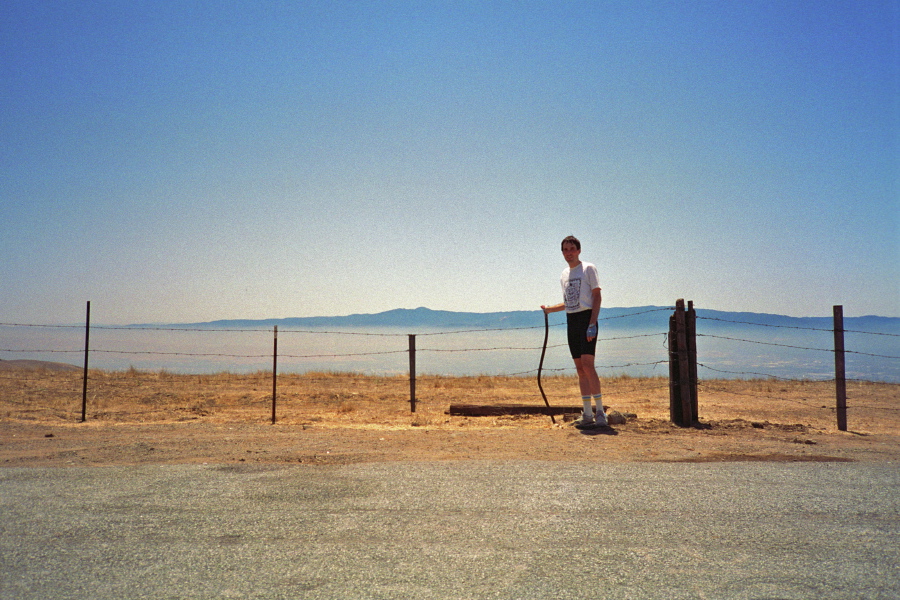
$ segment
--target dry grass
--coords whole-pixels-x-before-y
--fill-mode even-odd
[[[417,381],[415,414],[410,410],[408,377],[382,377],[345,373],[317,372],[302,374],[280,374],[277,380],[277,422],[301,426],[387,429],[546,426],[546,416],[478,418],[452,417],[446,414],[449,404],[544,404],[533,378],[484,376],[466,377],[422,376]],[[87,403],[88,420],[112,423],[165,423],[200,420],[212,423],[271,421],[273,384],[271,373],[190,375],[132,370],[122,371],[90,370]],[[736,419],[776,423],[801,423],[821,429],[835,429],[834,383],[772,380],[703,380],[700,387],[700,417],[704,422]],[[81,373],[43,370],[10,370],[0,373],[0,419],[8,421],[67,422],[81,420],[82,384]],[[900,384],[848,382],[848,417],[852,427],[871,432],[896,432],[900,423]],[[604,377],[604,403],[615,410],[637,414],[641,420],[668,419],[669,395],[667,378]],[[542,381],[550,403],[556,406],[580,406],[576,380],[571,376],[552,376]]]

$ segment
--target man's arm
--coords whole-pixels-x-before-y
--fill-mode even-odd
[[[592,290],[592,311],[589,324],[593,325],[597,323],[599,313],[601,305],[602,299],[601,288],[597,287]]]
[[[589,342],[596,337],[597,329],[597,322],[601,303],[602,301],[601,290],[599,287],[592,290],[592,300],[593,304],[588,329],[588,333],[587,338]]]
[[[541,305],[541,309],[547,314],[555,312],[559,312],[565,309],[565,303],[561,303],[556,305],[551,306]]]

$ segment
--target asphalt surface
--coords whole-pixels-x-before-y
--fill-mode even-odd
[[[542,462],[367,463],[332,467],[191,465],[130,467],[0,469],[0,599],[269,598],[422,599],[736,598],[759,599],[900,598],[900,464],[884,463],[579,464]]]

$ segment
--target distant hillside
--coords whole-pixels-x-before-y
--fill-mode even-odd
[[[176,325],[186,327],[233,328],[270,328],[277,325],[281,328],[361,328],[366,327],[421,328],[515,328],[544,326],[543,316],[540,310],[479,313],[434,310],[422,307],[414,309],[396,309],[374,314],[359,314],[331,317],[307,317],[254,320],[221,320],[208,322]],[[668,320],[667,308],[649,306],[632,308],[603,308],[601,317],[609,327],[621,325],[628,327],[655,326]],[[550,325],[558,325],[565,322],[565,316],[562,312],[549,315]]]
[[[72,364],[46,361],[32,360],[6,360],[0,359],[0,371],[5,370],[38,370],[61,371],[79,371],[84,368]]]
[[[532,326],[544,323],[540,311],[517,311],[490,313],[472,313],[434,310],[421,307],[416,309],[396,309],[374,314],[354,314],[345,316],[323,317],[303,317],[255,320],[221,320],[201,323],[183,324],[183,326],[225,328],[257,328],[277,326],[287,328],[319,328],[330,327],[349,328],[372,327],[432,327],[439,328],[502,327],[507,328]],[[550,315],[552,317],[565,318],[558,315]]]
[[[277,326],[284,329],[335,328],[348,329],[382,327],[420,329],[427,328],[445,329],[538,327],[543,325],[543,316],[540,310],[479,313],[444,311],[422,307],[414,309],[396,309],[374,314],[357,314],[329,317],[305,317],[252,320],[248,319],[222,320],[198,323],[171,324],[175,327],[226,329],[262,329]],[[774,314],[720,311],[697,308],[698,328],[711,329],[742,327],[744,323],[789,327],[806,327],[828,329],[833,327],[832,317],[792,317]],[[602,308],[600,317],[602,329],[666,329],[673,308],[656,306]],[[865,316],[844,318],[844,328],[849,329],[892,333],[900,331],[900,317]],[[560,325],[566,321],[563,312],[549,315],[550,325]]]

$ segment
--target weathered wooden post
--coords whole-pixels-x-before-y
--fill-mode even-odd
[[[690,361],[688,345],[687,322],[684,299],[678,299],[676,303],[676,311],[670,320],[669,343],[670,369],[670,418],[673,422],[682,426],[691,426],[695,419],[695,413],[692,407],[692,393]]]
[[[409,334],[409,370],[410,376],[410,398],[411,412],[415,414],[416,408],[416,356],[415,358],[416,349],[415,334]]]
[[[277,324],[274,328],[273,355],[273,383],[272,406],[271,423],[276,424],[276,408],[277,386],[277,366],[278,344],[278,327]]]
[[[88,387],[89,349],[90,312],[90,301],[87,301],[86,312],[85,341],[84,359],[83,380],[82,412],[81,417],[81,422],[86,422],[86,416],[87,392]]]
[[[679,374],[677,346],[677,336],[675,314],[670,315],[668,336],[669,374],[670,408],[670,420],[675,423],[680,423],[681,419],[679,386]]]
[[[688,301],[688,309],[686,313],[686,327],[687,345],[690,385],[691,411],[693,421],[699,421],[698,398],[698,379],[697,356],[696,333],[696,312],[693,305],[693,301]]]
[[[835,305],[833,308],[835,355],[836,408],[838,429],[841,431],[847,431],[845,360],[844,333],[843,322],[843,309],[842,305]]]

